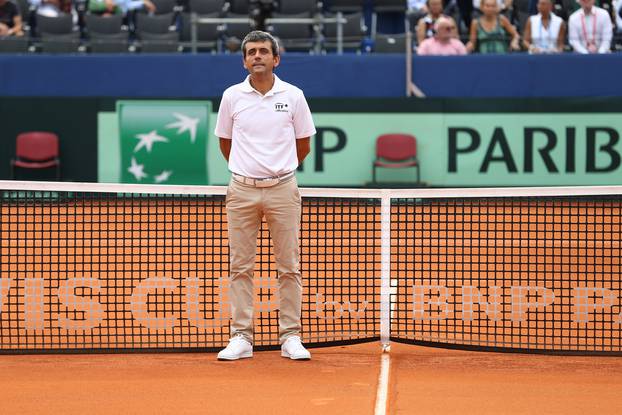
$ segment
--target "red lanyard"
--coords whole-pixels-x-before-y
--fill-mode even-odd
[[[593,22],[592,39],[591,43],[588,38],[586,26],[585,11],[581,14],[581,19],[583,35],[585,39],[588,46],[591,45],[596,45],[596,12],[592,13],[593,17]]]

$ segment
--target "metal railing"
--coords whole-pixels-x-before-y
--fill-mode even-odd
[[[322,43],[322,29],[324,24],[331,24],[335,22],[337,31],[337,54],[343,54],[343,24],[347,22],[341,12],[337,12],[336,17],[325,17],[320,15],[309,18],[267,18],[265,21],[266,25],[277,24],[305,24],[314,25],[315,29],[315,37],[317,48]],[[235,24],[243,24],[248,23],[251,28],[255,24],[253,19],[249,18],[223,18],[201,17],[195,13],[191,13],[191,47],[192,53],[197,53],[198,49],[198,33],[197,24],[226,24],[230,23]]]

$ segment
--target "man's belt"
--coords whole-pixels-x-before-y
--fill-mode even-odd
[[[240,183],[256,187],[271,187],[277,185],[277,184],[290,178],[294,175],[293,171],[282,175],[265,178],[254,178],[243,176],[232,172],[232,176],[234,180]]]

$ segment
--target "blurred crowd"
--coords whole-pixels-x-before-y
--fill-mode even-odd
[[[0,0],[0,40],[27,37],[31,52],[39,40],[48,43],[47,51],[68,52],[84,50],[86,44],[92,51],[111,52],[131,51],[135,44],[142,44],[146,52],[153,43],[153,51],[216,51],[229,53],[238,51],[241,38],[252,29],[270,30],[281,42],[282,51],[325,53],[337,50],[337,24],[328,21],[341,13],[344,19],[340,45],[347,51],[356,52],[403,53],[410,45],[415,53],[423,55],[455,55],[472,53],[495,54],[522,51],[534,54],[546,54],[570,51],[581,53],[605,53],[622,49],[622,0],[326,0],[322,2],[315,0]],[[270,23],[276,19],[317,19],[296,24]],[[384,32],[383,20],[387,17],[398,23],[393,25],[394,30]],[[191,13],[209,19],[193,28]],[[68,47],[60,47],[64,42]]]

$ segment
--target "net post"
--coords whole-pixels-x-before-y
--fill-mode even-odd
[[[383,351],[388,353],[390,346],[390,270],[391,226],[391,194],[389,190],[383,189],[381,195],[381,287],[380,310],[380,338]]]

